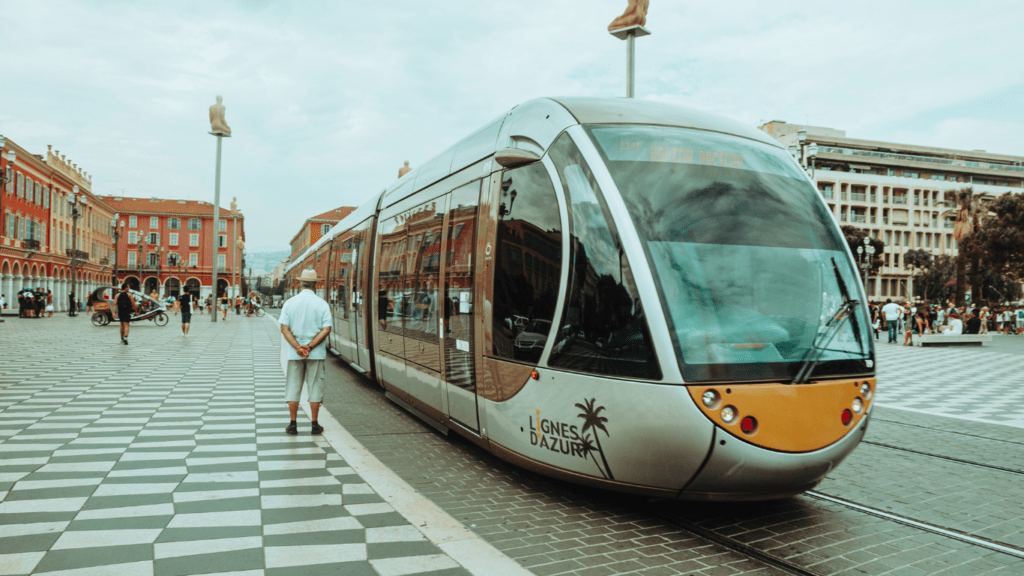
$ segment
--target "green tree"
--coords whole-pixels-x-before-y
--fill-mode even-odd
[[[1002,278],[1019,281],[1024,279],[1024,195],[1007,192],[985,206],[991,214],[978,233],[979,244],[986,255],[987,268]],[[1008,297],[999,300],[1008,301]]]
[[[922,296],[927,293],[927,280],[923,275],[923,271],[931,266],[933,255],[929,252],[922,249],[914,249],[904,253],[903,258],[904,266],[910,270],[914,283],[914,295],[918,296]],[[918,282],[920,276],[924,283],[923,290],[919,289]]]
[[[864,230],[853,226],[845,225],[840,227],[856,261],[857,269],[861,270],[861,261],[860,256],[857,251],[858,247],[864,248],[864,239],[869,234]],[[883,262],[884,242],[878,239],[871,238],[870,245],[875,248],[875,252],[870,261],[869,275],[877,274],[881,268]]]
[[[967,282],[967,269],[971,269],[971,287],[976,303],[982,299],[982,273],[981,262],[984,250],[976,232],[982,229],[988,214],[988,208],[985,204],[989,197],[975,194],[972,187],[968,186],[954,192],[955,206],[945,212],[956,211],[956,217],[953,233],[958,245],[958,253],[956,262],[955,302],[958,307],[965,303],[964,295]]]
[[[949,255],[939,255],[930,260],[924,267],[920,269],[920,273],[915,280],[915,295],[934,303],[944,304],[955,292],[956,265],[955,258]]]

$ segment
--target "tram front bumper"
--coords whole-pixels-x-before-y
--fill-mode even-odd
[[[679,499],[708,500],[762,500],[788,497],[811,489],[846,458],[860,442],[866,432],[869,416],[865,415],[849,433],[838,442],[819,450],[801,453],[789,453],[766,449],[737,439],[716,426],[712,452],[706,464],[698,474],[679,494]]]

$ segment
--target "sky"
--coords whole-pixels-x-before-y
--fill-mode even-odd
[[[626,0],[404,1],[221,0],[154,2],[95,0],[77,2],[0,0],[0,133],[38,155],[50,144],[92,175],[96,194],[213,200],[216,139],[209,135],[208,109],[221,94],[233,136],[223,142],[221,205],[226,207],[234,196],[245,216],[250,251],[284,250],[306,218],[342,205],[359,205],[394,181],[404,160],[416,167],[516,105],[535,97],[575,95],[620,97],[625,95],[625,43],[607,34],[607,25],[626,8]],[[754,1],[708,2],[652,0],[646,25],[653,35],[636,40],[636,96],[719,113],[754,126],[775,119],[846,130],[848,137],[1024,155],[1024,53],[1019,32],[1024,26],[1024,2],[915,0],[839,2]]]

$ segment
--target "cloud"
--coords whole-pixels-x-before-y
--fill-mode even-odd
[[[5,64],[0,107],[0,133],[35,151],[51,143],[92,174],[99,192],[212,200],[215,140],[208,135],[207,109],[221,93],[234,134],[223,146],[222,204],[235,195],[247,218],[247,230],[267,246],[285,246],[306,218],[336,206],[358,204],[393,181],[404,159],[417,166],[518,103],[543,95],[623,95],[625,44],[609,36],[604,27],[625,8],[625,0],[478,2],[313,3],[258,0],[212,3],[193,0],[173,3],[81,2],[7,3],[0,45]],[[773,117],[846,129],[849,136],[1021,154],[1024,147],[1024,120],[1019,112],[1024,73],[1016,32],[1024,22],[1024,7],[1018,2],[979,2],[967,9],[955,2],[768,3],[752,1],[677,3],[655,0],[647,22],[654,35],[637,40],[637,92],[640,97],[679,103],[729,116],[753,125]]]

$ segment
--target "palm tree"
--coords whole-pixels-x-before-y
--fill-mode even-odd
[[[975,194],[972,187],[966,187],[954,192],[956,205],[945,212],[956,211],[956,218],[953,231],[953,235],[958,245],[958,254],[956,260],[955,302],[957,306],[964,305],[964,295],[967,282],[966,274],[968,263],[971,269],[971,282],[972,294],[975,301],[981,299],[982,277],[980,264],[981,254],[980,247],[976,245],[974,233],[980,229],[989,214],[985,204],[990,197],[986,194]]]
[[[606,417],[600,416],[600,412],[606,409],[603,406],[594,408],[596,399],[592,399],[588,400],[584,399],[584,404],[575,403],[575,406],[584,411],[577,416],[585,420],[584,424],[581,430],[581,435],[586,434],[589,430],[593,429],[594,437],[598,452],[601,456],[604,468],[603,472],[607,479],[614,480],[613,476],[600,443],[599,438],[598,430],[604,431],[607,436],[610,436],[605,426],[608,420]]]
[[[589,432],[581,435],[580,439],[581,445],[581,449],[585,457],[589,456],[593,460],[603,477],[608,478],[601,466],[597,461],[595,456],[593,454],[596,450],[595,448]]]

